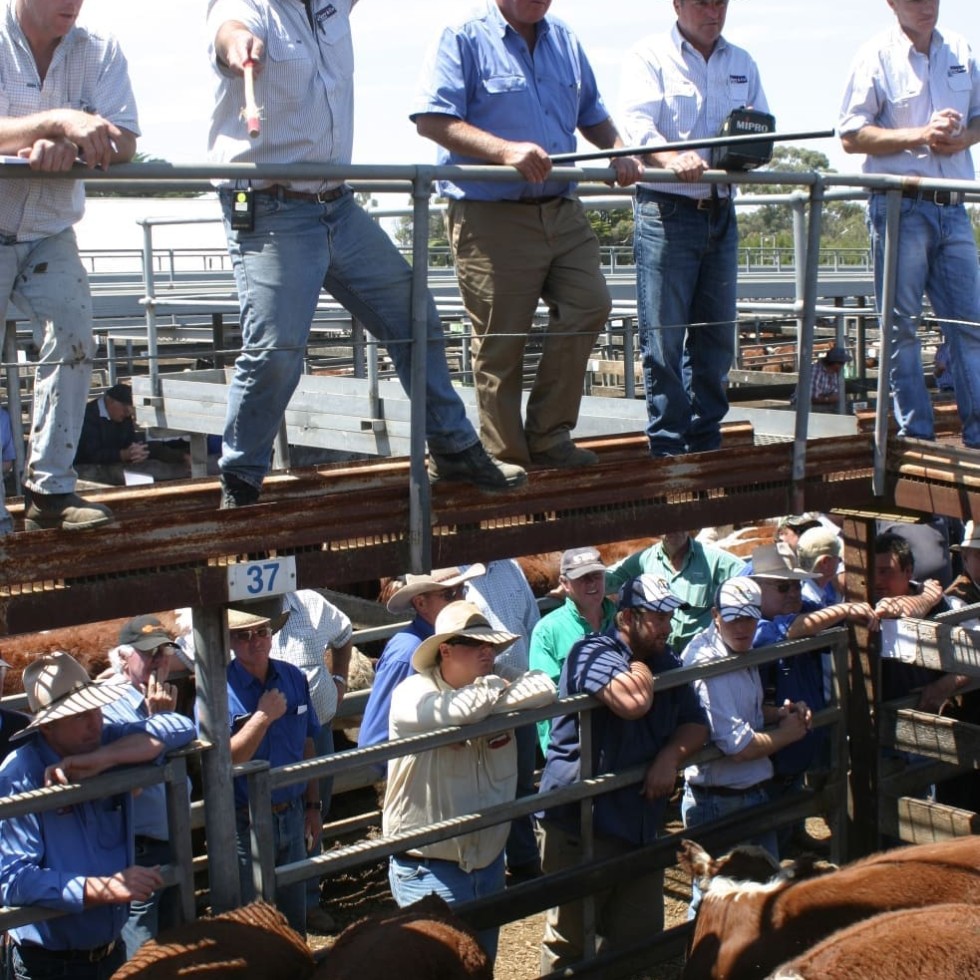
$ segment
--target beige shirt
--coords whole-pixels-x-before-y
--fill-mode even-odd
[[[418,829],[428,824],[473,813],[515,799],[517,780],[517,752],[513,730],[490,736],[483,736],[390,761],[383,811],[383,831],[386,836]],[[392,739],[434,731],[447,726],[473,724],[493,714],[546,705],[557,699],[554,683],[540,670],[519,675],[511,684],[493,674],[456,690],[445,683],[437,666],[403,680],[393,691],[388,731]],[[479,870],[493,862],[503,850],[511,826],[506,823],[411,850],[412,855],[457,862],[463,871]]]

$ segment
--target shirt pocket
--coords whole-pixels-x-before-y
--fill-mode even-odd
[[[301,106],[307,102],[308,94],[314,79],[315,68],[310,51],[305,43],[283,34],[270,36],[267,46],[266,68],[257,85],[264,83],[265,94],[262,100],[266,106],[286,105],[292,107]]]
[[[330,68],[330,73],[337,77],[348,79],[353,76],[354,66],[353,45],[349,19],[345,16],[336,15],[323,19],[318,26],[320,43],[324,46],[324,57]]]
[[[749,92],[748,80],[733,81],[729,80],[729,105],[732,110],[748,106]]]
[[[526,79],[522,75],[513,74],[507,75],[501,74],[487,76],[483,81],[483,86],[488,96],[493,97],[522,96],[526,93],[527,87]]]
[[[968,122],[971,98],[973,89],[972,80],[969,73],[965,71],[947,75],[946,86],[948,93],[948,104],[936,108],[951,108],[960,112],[963,118],[964,125]]]

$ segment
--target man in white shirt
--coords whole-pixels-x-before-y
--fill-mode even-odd
[[[699,180],[711,163],[709,150],[652,151],[644,157],[648,166],[672,170],[679,182],[638,184],[635,212],[635,247],[638,307],[651,455],[658,457],[713,450],[721,446],[720,424],[728,410],[727,377],[734,358],[738,232],[730,186],[716,187]],[[621,114],[627,144],[644,146],[717,136],[731,110],[749,107],[764,112],[769,111],[753,58],[722,36],[728,0],[672,0],[678,21],[669,34],[644,38],[625,57],[621,87],[624,103]]]
[[[917,330],[925,292],[942,326],[948,348],[965,446],[980,449],[980,276],[976,245],[962,193],[946,190],[920,191],[917,178],[975,179],[970,147],[980,139],[980,68],[965,37],[938,31],[939,0],[887,0],[898,22],[865,45],[857,55],[844,94],[838,130],[846,152],[865,154],[863,172],[911,178],[903,195],[899,230],[890,375],[899,434],[931,440],[935,436],[932,407],[925,381]],[[874,254],[876,294],[880,313],[884,266],[886,194],[871,193],[868,216]]]

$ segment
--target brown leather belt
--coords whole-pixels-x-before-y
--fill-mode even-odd
[[[532,205],[543,205],[561,199],[563,195],[549,195],[551,196],[529,197],[524,197],[507,202]]]
[[[295,191],[282,185],[273,185],[255,191],[256,196],[267,196],[285,200],[299,200],[324,204],[336,201],[346,192],[346,184],[324,191],[315,193],[309,192]]]

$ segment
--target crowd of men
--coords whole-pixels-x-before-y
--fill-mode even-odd
[[[940,711],[970,683],[968,677],[916,670],[893,653],[894,637],[882,624],[976,598],[979,537],[967,526],[956,581],[916,580],[916,547],[897,530],[882,532],[875,545],[874,602],[841,600],[835,529],[814,517],[809,528],[787,522],[779,542],[756,549],[748,566],[680,531],[609,570],[588,547],[563,554],[560,621],[541,620],[509,561],[410,577],[390,605],[416,617],[390,650],[391,683],[378,688],[368,743],[481,724],[495,714],[544,707],[559,697],[588,692],[599,702],[588,739],[575,712],[542,727],[484,732],[395,758],[388,766],[383,812],[385,833],[406,834],[532,795],[536,747],[543,751],[542,791],[642,763],[643,782],[595,801],[594,853],[616,858],[658,837],[679,770],[684,770],[682,817],[688,827],[782,795],[829,762],[812,717],[832,696],[823,655],[790,657],[764,672],[753,666],[654,694],[654,676],[850,622],[881,633],[887,695],[916,693],[921,710]],[[521,182],[445,181],[449,232],[467,312],[473,324],[479,436],[450,380],[435,301],[427,297],[426,418],[430,478],[502,493],[524,484],[531,466],[588,467],[596,458],[573,442],[586,359],[610,309],[595,239],[571,184],[552,178],[552,156],[575,147],[576,132],[603,150],[624,147],[579,41],[543,0],[481,0],[480,10],[443,30],[426,62],[411,118],[447,163],[497,163],[517,168]],[[734,107],[768,108],[754,61],[722,36],[728,0],[672,0],[677,19],[669,34],[641,40],[625,58],[624,133],[649,153],[613,157],[616,182],[636,184],[644,164],[674,172],[677,181],[640,184],[636,210],[639,309],[652,456],[717,449],[735,334],[736,224],[731,187],[704,182],[708,154],[656,149],[676,139],[714,135]],[[298,379],[320,289],[327,289],[386,345],[405,390],[411,386],[411,269],[341,181],[222,181],[219,192],[242,312],[243,350],[235,363],[221,461],[222,507],[242,507],[258,501],[279,424]],[[0,903],[51,908],[67,914],[12,929],[8,949],[11,976],[105,978],[170,914],[160,866],[168,860],[168,826],[157,797],[118,796],[0,820]],[[298,4],[275,0],[211,0],[207,16],[217,91],[209,147],[214,163],[350,163],[353,119],[352,0]],[[0,187],[0,293],[33,319],[40,347],[25,484],[27,529],[90,529],[111,521],[111,512],[75,494],[75,461],[93,364],[91,301],[72,228],[83,212],[81,183],[27,179]],[[195,735],[167,679],[173,639],[151,616],[123,628],[116,682],[94,683],[67,653],[38,657],[24,672],[31,721],[11,720],[10,753],[0,768],[0,796],[86,779],[121,765],[157,762]],[[140,130],[124,55],[114,38],[76,24],[81,1],[9,0],[0,37],[0,149],[43,173],[131,160]],[[897,22],[860,52],[848,81],[840,126],[845,149],[864,155],[867,173],[973,179],[969,147],[980,138],[980,72],[965,40],[937,29],[939,0],[887,0]],[[228,722],[232,759],[284,765],[330,752],[328,726],[345,683],[351,624],[299,592],[275,604],[229,609]],[[915,191],[903,197],[891,380],[901,433],[924,438],[935,435],[916,333],[924,293],[942,320],[966,446],[980,444],[980,283],[969,218],[957,193]],[[583,846],[574,808],[547,806],[536,815],[440,841],[413,841],[390,861],[391,894],[402,906],[431,891],[454,903],[500,891],[507,881],[575,866]],[[318,851],[330,786],[314,780],[275,788],[271,802],[276,864],[292,863]],[[601,946],[615,950],[655,927],[663,882],[651,872],[600,895],[595,925]],[[557,970],[581,957],[586,930],[576,902],[550,909],[542,945],[542,969]],[[234,786],[241,895],[253,894],[251,803],[241,777]],[[534,386],[522,405],[522,354],[538,301],[549,307],[548,337]],[[272,112],[256,141],[240,120],[247,69],[262,76]],[[302,884],[278,887],[275,901],[297,932],[325,924]],[[872,193],[869,210],[879,303],[884,255],[885,197]],[[778,857],[781,840],[765,833],[757,841]],[[487,928],[480,939],[493,956],[497,931]],[[695,757],[710,744],[721,756]]]

